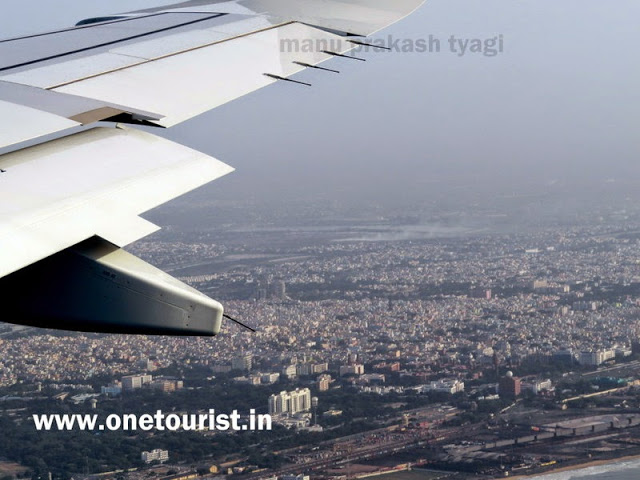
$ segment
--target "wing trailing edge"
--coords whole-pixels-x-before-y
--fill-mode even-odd
[[[97,128],[0,156],[0,237],[2,259],[0,266],[0,278],[97,235],[122,248],[159,228],[138,215],[233,171],[231,167],[209,156],[165,139],[135,129],[121,128]]]

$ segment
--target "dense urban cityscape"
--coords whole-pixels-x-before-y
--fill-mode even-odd
[[[640,67],[625,52],[638,43],[640,2],[567,1],[281,0],[10,0],[2,3],[0,53],[0,312],[0,480],[623,480],[640,478],[640,92]]]
[[[247,235],[213,235],[208,231],[168,231],[134,245],[131,251],[223,303],[227,312],[258,330],[254,334],[228,321],[216,339],[85,334],[2,325],[0,335],[0,407],[2,426],[19,440],[1,450],[9,453],[0,463],[0,476],[70,478],[169,478],[173,480],[230,475],[242,478],[350,478],[422,468],[421,478],[464,478],[468,474],[486,476],[531,472],[582,461],[585,453],[596,458],[634,454],[640,447],[640,342],[640,255],[640,225],[615,219],[582,225],[559,224],[508,232],[455,229],[424,229],[381,222],[372,227],[274,228]],[[223,409],[272,415],[273,431],[229,434],[213,431],[158,433],[109,432],[100,437],[88,432],[48,432],[37,442],[19,444],[34,428],[29,415],[35,412],[152,412],[161,407],[176,412]],[[61,461],[48,446],[52,441],[78,451],[77,458]],[[98,440],[108,453],[83,457],[79,444]],[[398,229],[419,233],[409,239],[379,239]],[[578,448],[568,440],[581,436]]]

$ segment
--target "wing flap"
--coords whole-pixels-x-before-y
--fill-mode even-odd
[[[154,119],[160,119],[159,115],[148,112],[134,111],[115,104],[109,104],[91,99],[59,93],[30,86],[0,80],[0,144],[0,149],[42,136],[59,132],[83,124],[91,123],[117,115],[126,114],[139,121]]]
[[[231,167],[209,156],[153,135],[132,129],[110,128],[96,128],[47,143],[1,156],[0,166],[5,172],[0,174],[0,242],[3,254],[0,264],[0,278],[93,236],[101,236],[122,247],[158,228],[139,218],[139,214],[232,171]]]
[[[101,238],[108,241],[116,246],[123,247],[135,241],[158,231],[160,227],[139,216],[133,216],[124,214],[116,218],[113,223],[100,226],[96,229],[96,235]]]
[[[205,47],[195,49],[78,81],[53,89],[58,92],[96,99],[105,102],[122,104],[133,109],[157,112],[164,118],[152,122],[165,127],[172,126],[265,86],[276,81],[265,74],[287,77],[304,69],[298,62],[314,65],[332,57],[322,50],[344,53],[354,46],[340,36],[298,23],[293,23],[262,31]]]

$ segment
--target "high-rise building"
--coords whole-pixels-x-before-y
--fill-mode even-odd
[[[499,395],[501,398],[514,399],[520,395],[521,391],[521,382],[519,378],[513,376],[513,373],[509,371],[506,375],[500,379],[499,384]]]
[[[322,373],[328,371],[328,363],[325,362],[323,363],[312,364],[312,373],[315,374]]]
[[[294,391],[290,392],[290,411],[292,414],[304,411],[310,410],[311,406],[311,393],[309,387],[304,389],[297,389]]]
[[[300,363],[296,364],[296,371],[297,375],[309,375],[322,373],[328,370],[328,363],[316,363],[306,362],[304,363]]]
[[[309,388],[304,388],[289,392],[285,391],[280,392],[278,395],[270,395],[268,403],[269,414],[275,415],[280,414],[288,414],[293,415],[300,412],[311,410],[311,392]]]
[[[286,300],[286,283],[282,280],[276,280],[271,286],[271,291],[273,299]]]
[[[340,366],[339,372],[340,376],[353,375],[364,375],[364,365],[360,364],[351,364],[349,365]]]
[[[130,390],[137,389],[142,387],[142,381],[141,376],[133,375],[130,375],[122,377],[122,386],[123,390]]]
[[[121,381],[122,385],[122,390],[132,390],[140,388],[145,384],[151,383],[152,379],[152,375],[128,375],[122,377]]]
[[[287,300],[286,291],[286,283],[282,280],[277,280],[273,282],[264,279],[257,282],[255,292],[255,299],[262,301],[270,299],[281,300]]]
[[[331,376],[327,374],[323,374],[318,377],[317,382],[317,387],[320,392],[323,392],[329,390],[330,385],[331,381]]]
[[[288,394],[286,391],[282,391],[279,395],[272,394],[269,398],[268,403],[268,412],[272,415],[279,414],[287,412],[288,406]]]

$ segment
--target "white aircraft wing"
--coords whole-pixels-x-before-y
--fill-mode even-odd
[[[54,328],[96,331],[215,335],[221,327],[223,306],[120,249],[158,229],[139,215],[233,170],[216,159],[125,124],[169,127],[277,81],[288,81],[292,75],[355,48],[362,38],[410,14],[424,0],[251,0],[217,1],[195,0],[169,6],[86,20],[69,29],[0,41],[0,292],[7,321]]]

